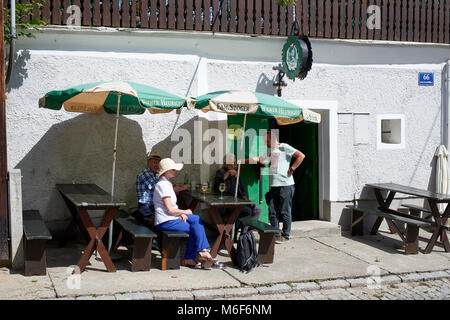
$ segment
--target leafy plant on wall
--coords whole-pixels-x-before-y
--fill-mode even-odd
[[[296,0],[279,0],[277,1],[278,5],[286,7],[287,6],[295,6],[296,4]]]
[[[31,0],[30,2],[24,3],[20,3],[16,2],[15,7],[16,34],[16,38],[22,37],[35,38],[34,33],[33,35],[32,30],[35,30],[40,32],[39,27],[47,25],[46,22],[38,18],[32,17],[33,10],[37,9],[40,10],[43,6],[46,0]],[[11,11],[9,7],[4,8],[4,34],[5,42],[10,43],[11,39]],[[23,19],[27,17],[31,19]],[[28,20],[30,21],[23,21]]]

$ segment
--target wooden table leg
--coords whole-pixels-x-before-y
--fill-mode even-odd
[[[91,257],[95,249],[96,245],[96,230],[88,214],[88,213],[87,209],[79,209],[78,212],[82,222],[87,231],[88,232],[91,239],[86,248],[77,265],[78,267],[80,272],[83,272]]]
[[[78,211],[81,219],[89,234],[91,239],[85,251],[79,261],[78,265],[80,272],[83,272],[91,257],[95,249],[97,249],[106,267],[109,272],[115,272],[116,270],[101,239],[102,239],[108,228],[110,223],[112,220],[118,209],[114,208],[112,209],[108,209],[102,222],[101,226],[97,229],[95,228],[89,215],[87,209],[79,209]]]
[[[229,254],[233,264],[236,264],[236,252],[231,239],[231,232],[232,228],[238,217],[240,212],[241,212],[242,206],[234,208],[233,212],[229,215],[225,223],[224,220],[221,216],[217,208],[213,207],[209,207],[209,211],[219,231],[219,235],[216,239],[210,253],[213,258],[216,257],[221,245],[224,243]]]
[[[104,264],[109,272],[115,272],[116,269],[102,241],[104,235],[109,228],[110,224],[118,210],[118,208],[111,208],[106,211],[104,218],[100,226],[96,231],[97,247],[98,252],[100,255]]]
[[[240,207],[236,207],[228,218],[225,227],[226,234],[225,243],[226,248],[230,255],[230,257],[234,265],[236,265],[236,251],[234,247],[233,242],[231,238],[231,234],[233,226],[238,218],[239,215],[242,209],[241,205]]]
[[[60,241],[60,245],[61,247],[65,247],[65,246],[70,239],[70,238],[72,231],[76,231],[77,226],[78,227],[87,245],[89,243],[91,239],[89,234],[85,228],[84,223],[81,221],[79,213],[77,209],[70,200],[68,200],[64,194],[60,193],[68,209],[72,216],[72,219],[68,227],[65,231],[65,235],[64,239]]]
[[[382,208],[384,208],[388,209],[390,206],[393,200],[396,193],[395,191],[390,191],[385,201],[383,197],[380,189],[373,188],[377,201],[378,205]],[[376,235],[381,224],[384,218],[382,217],[378,217],[375,222],[370,233],[372,235]],[[392,234],[396,233],[396,227],[392,225],[392,223],[387,220],[386,221],[391,232]]]
[[[225,233],[225,228],[223,220],[217,208],[213,207],[209,207],[209,209],[208,210],[218,230],[219,234],[211,248],[210,254],[214,259],[217,255],[218,251],[223,243],[226,236]]]
[[[450,252],[450,246],[446,232],[441,233],[442,229],[442,221],[445,221],[448,217],[450,213],[450,205],[448,204],[441,218],[437,205],[436,201],[431,199],[427,199],[431,209],[435,224],[435,230],[432,236],[425,249],[424,253],[426,254],[431,253],[433,248],[436,243],[440,234],[442,237],[442,242],[444,246],[446,252]]]

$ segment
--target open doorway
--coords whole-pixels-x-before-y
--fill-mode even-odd
[[[278,126],[274,120],[270,127],[279,130],[279,137],[280,141],[288,144],[305,154],[305,158],[301,165],[294,171],[295,191],[293,199],[292,216],[292,221],[315,220],[319,219],[319,160],[318,137],[318,124],[314,123],[308,123],[302,122],[286,126]],[[291,165],[295,160],[293,158]]]

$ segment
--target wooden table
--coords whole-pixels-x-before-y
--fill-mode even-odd
[[[115,215],[118,211],[119,207],[127,205],[115,199],[110,194],[94,184],[57,184],[56,187],[62,196],[68,208],[74,217],[79,217],[90,238],[90,240],[83,254],[78,263],[79,271],[83,272],[87,264],[95,249],[97,249],[108,272],[116,272],[115,267],[102,241],[102,239]],[[105,214],[100,226],[97,229],[93,224],[87,210],[105,210]]]
[[[423,219],[391,209],[390,206],[396,193],[400,193],[415,196],[426,199],[430,207],[435,226],[435,230],[424,252],[427,254],[431,252],[438,239],[439,235],[441,235],[441,240],[444,246],[446,252],[450,252],[450,246],[446,232],[443,225],[449,217],[450,211],[450,195],[435,193],[430,191],[392,183],[379,183],[375,184],[366,184],[366,187],[372,188],[374,190],[378,205],[382,211],[396,215],[402,216],[416,220],[428,221]],[[383,217],[378,217],[371,231],[376,233],[383,220]],[[437,204],[439,203],[446,203],[447,205],[442,215],[440,213]],[[383,197],[382,191],[387,191],[389,192],[385,200]]]
[[[201,193],[197,191],[189,191],[187,192],[192,198],[192,200],[189,207],[193,212],[198,204],[202,202],[208,205],[208,211],[212,218],[219,232],[219,234],[211,248],[210,254],[214,258],[216,257],[219,250],[224,243],[227,250],[234,265],[236,265],[236,252],[231,237],[231,233],[233,226],[238,218],[241,211],[244,206],[252,204],[252,202],[230,196],[224,195],[222,200],[219,194],[206,194],[205,196]],[[219,211],[220,208],[230,208],[234,209],[231,213],[227,213],[222,216]]]

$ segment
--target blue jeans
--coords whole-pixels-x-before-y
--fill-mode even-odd
[[[294,195],[295,189],[295,185],[291,185],[291,186],[273,187],[270,188],[268,200],[269,212],[269,220],[271,225],[279,228],[279,224],[280,220],[283,222],[283,226],[281,235],[286,239],[289,239],[289,236],[291,228],[292,216],[291,212],[292,206],[292,200]],[[279,232],[276,235],[277,239],[279,236]]]
[[[167,221],[156,226],[157,230],[174,231],[179,231],[184,232],[189,234],[187,246],[184,259],[195,259],[199,251],[209,248],[210,246],[206,237],[205,230],[202,221],[198,215],[191,214],[186,216],[188,217],[187,222],[183,222],[180,218],[173,220]]]

